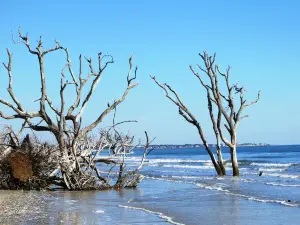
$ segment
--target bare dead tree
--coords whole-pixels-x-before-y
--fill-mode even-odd
[[[156,84],[162,89],[163,89],[165,93],[167,98],[171,101],[178,107],[179,113],[186,121],[195,126],[206,150],[213,164],[216,171],[219,176],[223,176],[226,175],[226,171],[223,163],[222,154],[220,146],[218,141],[218,149],[217,156],[218,154],[218,159],[217,161],[212,150],[208,143],[206,138],[202,127],[200,123],[187,107],[182,100],[179,95],[171,86],[166,83],[162,84],[158,82],[156,78],[154,76],[150,76]],[[211,118],[213,122],[214,128],[215,128],[215,121],[213,116],[212,109],[211,105],[207,105],[210,111]],[[215,129],[217,140],[219,141],[218,136],[219,138],[219,135],[216,129]]]
[[[100,52],[98,53],[97,64],[97,68],[95,68],[92,58],[85,58],[89,68],[89,73],[83,78],[83,60],[81,54],[79,57],[79,71],[75,75],[72,65],[68,49],[56,41],[54,47],[44,50],[42,38],[41,36],[36,47],[33,47],[30,42],[28,34],[24,35],[19,28],[18,33],[18,42],[13,39],[15,43],[23,44],[27,49],[30,54],[36,57],[39,67],[39,78],[41,85],[41,91],[39,99],[35,101],[39,103],[39,111],[30,111],[24,108],[23,104],[18,100],[13,89],[13,77],[12,73],[13,55],[7,48],[8,63],[3,63],[4,68],[6,69],[9,80],[7,90],[11,99],[11,102],[0,98],[0,104],[11,109],[14,113],[9,115],[0,110],[0,117],[7,120],[19,119],[23,120],[23,128],[29,128],[35,132],[46,131],[53,134],[58,144],[60,157],[59,166],[52,173],[53,176],[60,172],[68,189],[73,189],[78,186],[77,176],[83,176],[80,163],[77,152],[79,144],[88,134],[101,123],[106,116],[125,100],[128,94],[139,83],[134,83],[137,76],[137,67],[133,68],[132,55],[129,60],[129,70],[127,76],[127,86],[122,95],[119,99],[115,100],[112,104],[108,104],[106,109],[91,123],[85,126],[82,125],[82,120],[85,109],[102,77],[104,72],[109,65],[114,63],[114,58],[110,55],[104,55]],[[61,71],[60,94],[59,108],[55,106],[47,92],[46,74],[44,61],[46,55],[62,50],[66,56],[66,64]],[[68,108],[65,99],[65,89],[72,86],[76,94],[74,102]],[[87,94],[84,95],[83,89],[87,87]],[[56,119],[50,116],[55,113]],[[67,78],[66,71],[69,75],[69,81]],[[91,82],[90,86],[86,85]]]
[[[199,54],[204,62],[204,69],[199,65],[196,66],[210,79],[207,85],[199,74],[190,65],[190,69],[199,80],[201,84],[206,90],[207,96],[208,109],[217,143],[217,152],[218,160],[216,160],[213,153],[208,144],[201,126],[198,121],[183,102],[176,91],[168,84],[162,84],[157,81],[155,77],[151,77],[158,86],[163,89],[166,94],[166,97],[178,106],[180,115],[188,122],[194,125],[197,129],[201,139],[205,147],[218,174],[219,175],[226,175],[226,171],[224,166],[221,148],[221,139],[230,149],[233,172],[233,176],[239,176],[239,170],[236,152],[236,134],[238,125],[241,119],[248,117],[248,115],[242,115],[242,113],[245,108],[258,102],[260,97],[260,91],[256,100],[248,103],[244,98],[244,94],[245,90],[244,87],[238,87],[237,83],[231,86],[229,81],[230,67],[227,69],[226,73],[223,73],[219,70],[219,66],[215,64],[216,54],[213,56],[209,56],[205,51],[203,54]],[[226,94],[222,93],[219,86],[219,76],[224,77],[226,85]],[[222,118],[225,118],[225,122],[224,126],[230,137],[230,142],[226,137],[223,131]],[[239,95],[239,100],[238,107],[236,107],[236,103],[234,99],[234,94]],[[214,115],[214,106],[217,110],[217,116]],[[173,94],[174,98],[169,94]]]
[[[237,158],[236,148],[237,138],[237,128],[239,124],[242,119],[248,117],[248,115],[242,115],[244,109],[258,102],[260,98],[260,92],[259,92],[256,100],[248,102],[244,98],[245,87],[239,87],[238,84],[230,84],[229,80],[230,72],[230,68],[229,66],[225,73],[221,72],[218,65],[214,63],[216,59],[216,54],[209,56],[205,51],[203,54],[199,54],[203,62],[204,68],[199,65],[196,66],[202,71],[209,80],[208,84],[205,83],[200,74],[195,71],[191,65],[190,68],[193,73],[199,80],[202,86],[206,89],[210,115],[213,123],[213,128],[217,138],[218,147],[220,142],[220,137],[225,144],[230,148],[231,159],[233,172],[233,176],[239,176],[239,168]],[[222,93],[220,88],[219,77],[225,78],[226,92]],[[215,105],[218,111],[216,121],[213,117],[212,105]],[[223,131],[224,127],[230,137],[230,140],[227,139]],[[234,94],[238,96],[238,101],[236,102],[234,98]],[[226,119],[225,120],[224,126],[222,126],[222,118]]]

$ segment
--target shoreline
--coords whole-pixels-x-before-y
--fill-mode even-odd
[[[98,224],[97,221],[101,221],[105,224],[172,224],[178,225],[201,224],[210,224],[214,225],[221,224],[266,224],[270,225],[281,224],[285,221],[287,225],[297,221],[300,210],[299,206],[295,207],[285,206],[281,205],[276,202],[260,202],[253,199],[235,195],[229,195],[219,190],[209,189],[190,183],[145,178],[145,181],[136,189],[117,191],[113,190],[105,191],[73,192],[63,191],[52,192],[24,191],[0,191],[1,212],[0,219],[1,224],[15,224],[25,220],[27,224],[39,224],[43,223],[54,224],[74,224],[76,220],[83,224]],[[4,196],[10,201],[3,202]],[[275,216],[283,215],[279,218]]]

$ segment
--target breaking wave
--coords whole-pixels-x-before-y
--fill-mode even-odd
[[[280,172],[288,170],[285,168],[286,169],[280,168],[261,168],[258,170],[265,172]]]
[[[186,165],[170,165],[166,164],[168,165],[162,165],[162,167],[166,167],[179,168],[183,168],[198,169],[211,169],[215,167],[209,166],[202,166]]]
[[[256,163],[254,162],[249,165],[254,166],[269,167],[287,167],[294,166],[297,164],[291,163]]]
[[[248,200],[253,201],[261,202],[266,203],[275,203],[291,207],[299,207],[300,205],[295,202],[287,200],[280,200],[268,199],[264,199],[253,196],[246,195],[234,193],[226,189],[224,189],[227,185],[222,183],[218,183],[214,185],[205,184],[201,183],[197,183],[188,181],[176,180],[162,178],[152,177],[146,177],[152,179],[167,181],[170,182],[174,182],[192,184],[196,185],[197,187],[215,191],[219,191],[222,192],[227,195],[235,196],[248,199]]]
[[[279,200],[265,199],[261,199],[256,197],[240,194],[230,193],[226,193],[224,194],[240,197],[245,198],[251,201],[254,201],[266,203],[275,203],[291,207],[297,207],[300,205],[295,203],[295,202],[283,200]]]
[[[149,162],[152,163],[207,163],[211,161],[209,160],[199,160],[183,159],[149,159]]]
[[[289,187],[300,187],[300,184],[284,184],[276,183],[268,182],[270,183],[266,183],[266,185],[276,186]]]

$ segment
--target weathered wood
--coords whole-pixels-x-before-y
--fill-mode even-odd
[[[237,128],[239,123],[241,119],[248,117],[248,115],[240,116],[245,108],[258,102],[260,98],[260,92],[259,92],[256,100],[249,103],[244,99],[244,87],[239,87],[238,84],[231,85],[229,81],[229,77],[231,68],[229,66],[225,73],[221,72],[218,65],[215,64],[216,54],[209,56],[205,51],[203,54],[199,54],[203,61],[204,67],[203,69],[200,65],[197,65],[200,70],[209,78],[210,84],[205,84],[200,75],[190,66],[190,68],[193,73],[199,80],[201,84],[207,91],[210,115],[213,121],[215,121],[212,117],[212,103],[217,107],[218,113],[217,122],[213,122],[213,126],[216,136],[220,137],[225,144],[230,148],[231,159],[233,171],[233,176],[239,176],[239,169],[237,157],[236,146],[237,142],[236,138]],[[224,77],[226,86],[226,94],[222,93],[219,84],[219,76]],[[236,107],[236,103],[234,99],[234,94],[239,94],[239,105],[240,106]],[[225,137],[224,132],[224,128],[228,132],[230,136],[230,141]],[[222,125],[222,117],[225,121],[224,127]],[[235,92],[233,95],[233,90]]]
[[[25,108],[22,103],[18,100],[13,88],[12,66],[13,60],[12,54],[7,48],[8,63],[3,65],[7,72],[8,78],[8,92],[11,100],[9,101],[0,98],[0,105],[10,108],[13,114],[6,114],[0,110],[0,117],[8,120],[19,119],[23,120],[24,128],[28,128],[36,132],[45,131],[52,133],[56,139],[57,145],[55,148],[57,160],[56,164],[54,163],[51,171],[47,171],[47,175],[40,179],[55,183],[64,183],[64,186],[71,190],[95,189],[105,187],[109,187],[108,180],[97,170],[96,163],[103,163],[115,165],[121,163],[106,159],[96,159],[89,153],[85,155],[83,161],[81,154],[81,143],[83,139],[87,138],[90,132],[99,125],[108,114],[116,109],[121,103],[125,101],[130,91],[138,85],[135,81],[137,77],[137,67],[133,68],[133,55],[129,60],[129,69],[127,75],[127,85],[120,98],[115,100],[112,104],[107,104],[107,107],[89,124],[84,127],[82,121],[85,110],[108,66],[114,63],[114,58],[110,55],[104,55],[99,51],[96,69],[91,58],[85,57],[89,70],[87,77],[83,77],[82,60],[81,54],[79,58],[79,69],[78,74],[75,73],[72,66],[69,50],[56,41],[53,47],[48,49],[44,49],[44,44],[41,36],[36,46],[32,46],[27,33],[25,36],[19,28],[18,33],[18,40],[13,42],[24,44],[30,54],[36,57],[39,70],[39,77],[41,88],[40,96],[35,102],[39,103],[38,111],[31,111]],[[66,56],[66,63],[61,72],[60,86],[58,107],[52,102],[47,90],[47,76],[45,68],[45,55],[59,51],[63,52]],[[20,153],[12,152],[8,147],[0,157],[5,159],[10,153],[12,157],[10,163],[11,164],[14,178],[19,179],[23,182],[30,180],[34,176],[35,168],[34,163],[30,166],[31,155],[23,155]],[[106,144],[100,146],[102,151],[104,147],[115,145],[118,148],[113,150],[117,152],[125,148],[132,148],[132,139],[116,131],[114,123],[115,138],[112,134],[110,139],[100,141]],[[75,93],[75,101],[66,103],[65,94],[66,87],[72,87]],[[94,149],[95,146],[91,147],[89,143],[83,148]],[[106,131],[106,138],[110,136],[110,131]],[[59,182],[53,178],[60,176]],[[37,150],[35,156],[40,156]],[[44,166],[48,169],[49,165]],[[83,90],[87,87],[87,91]]]
[[[183,102],[176,91],[169,85],[167,84],[162,84],[158,82],[154,76],[150,76],[156,84],[162,89],[163,89],[165,93],[167,98],[171,101],[178,107],[179,111],[179,113],[186,121],[195,126],[201,139],[204,146],[213,164],[216,171],[219,176],[222,176],[226,174],[225,169],[223,165],[223,162],[219,160],[219,163],[216,159],[208,143],[201,125],[200,123],[187,107]],[[169,92],[174,93],[172,94],[176,97],[174,98],[172,97]],[[219,154],[220,156],[220,151]]]

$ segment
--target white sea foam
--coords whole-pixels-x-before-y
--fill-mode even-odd
[[[284,200],[280,200],[264,199],[257,198],[257,197],[240,194],[233,193],[221,187],[221,186],[225,186],[223,184],[218,186],[214,185],[211,186],[211,185],[199,183],[184,181],[180,180],[176,180],[160,178],[153,177],[149,177],[147,178],[153,179],[162,180],[170,182],[174,182],[183,183],[193,184],[201,188],[209,189],[210,190],[219,191],[225,193],[226,195],[230,195],[240,197],[245,198],[249,200],[260,202],[269,203],[276,203],[287,206],[292,207],[299,207],[300,205],[300,204],[295,203]]]
[[[197,183],[199,184],[195,184],[199,187],[208,189],[220,191],[225,193],[225,194],[239,197],[246,198],[249,200],[251,200],[259,202],[272,203],[276,203],[281,204],[283,205],[292,207],[296,207],[300,206],[300,205],[293,202],[285,201],[286,200],[281,200],[263,199],[257,198],[257,197],[240,194],[236,194],[222,188],[223,187],[215,186],[210,186],[203,184]]]
[[[300,187],[300,184],[289,184],[275,183],[269,182],[271,183],[266,183],[266,185],[276,186],[289,187]]]
[[[142,159],[142,157],[126,157],[125,160],[127,161],[140,162]]]
[[[220,191],[225,192],[229,192],[229,191],[222,188],[223,187],[213,185],[213,186],[208,185],[199,183],[197,183],[196,186],[198,186],[198,187],[207,189],[212,190]]]
[[[159,169],[157,170],[150,170],[152,171],[159,172],[163,174],[164,173],[189,173],[185,170],[163,170]]]
[[[96,210],[95,213],[100,213],[98,214],[103,213],[105,212],[102,210]]]
[[[175,181],[168,178],[183,179],[190,179],[207,180],[226,180],[237,179],[244,182],[251,183],[255,181],[252,179],[238,178],[226,177],[208,176],[176,176],[178,175],[168,176],[163,175],[160,177],[167,180],[165,181]],[[227,186],[226,184],[222,183],[216,183],[219,184],[221,186]],[[180,180],[183,182],[185,181]]]
[[[211,169],[215,167],[212,166],[202,166],[198,165],[200,166],[192,165],[179,165],[177,164],[173,165],[169,164],[163,165],[157,164],[153,164],[148,166],[154,166],[154,167],[158,166],[160,167],[175,168],[180,168],[195,169]]]
[[[276,177],[287,178],[296,179],[298,178],[299,180],[300,176],[300,175],[292,175],[288,174],[274,173],[263,173],[263,176],[269,176]],[[258,173],[256,172],[244,172],[241,174],[246,175],[258,175]],[[264,172],[267,170],[261,169],[259,169],[263,172]],[[266,171],[269,172],[273,172],[271,171]]]
[[[200,176],[171,176],[172,178],[185,179],[199,179],[210,180],[217,179],[217,177],[213,177],[212,175],[212,177]],[[161,176],[164,177],[169,177],[167,176]]]
[[[123,205],[119,205],[119,207],[128,209],[141,210],[148,213],[157,215],[160,218],[171,224],[178,225],[185,225],[185,224],[177,222],[176,222],[171,218],[173,217],[170,217],[160,212],[158,212],[154,211],[139,207],[127,206]]]
[[[160,180],[169,182],[180,183],[186,183],[193,184],[195,183],[184,180],[177,180],[169,179],[166,177],[156,177],[146,176],[145,178],[156,180]]]
[[[146,177],[148,178],[157,180],[161,180],[171,182],[185,183],[189,184],[193,184],[201,188],[209,189],[210,190],[219,191],[225,193],[226,195],[230,195],[245,198],[249,200],[254,201],[268,203],[275,203],[291,207],[299,207],[300,205],[294,202],[286,200],[263,199],[257,197],[240,194],[233,193],[228,190],[224,189],[225,185],[226,184],[220,183],[218,183],[214,185],[210,185],[201,183],[196,183],[191,181],[181,180],[176,180],[163,178],[151,177]],[[300,176],[289,175],[279,174],[271,174],[274,176],[287,176],[291,178],[300,178]],[[237,179],[246,182],[254,182],[254,180],[247,179],[241,178]],[[277,186],[283,186],[283,184],[272,183],[268,183],[266,184]],[[300,186],[300,185],[288,185],[292,187],[296,187]],[[177,178],[183,178],[184,176],[180,177],[179,175]],[[269,175],[267,174],[266,174],[264,175]]]
[[[152,163],[207,163],[211,161],[209,160],[200,160],[184,159],[149,159],[149,162]]]
[[[246,175],[258,175],[258,173],[256,172],[244,172],[241,174]]]
[[[151,159],[147,158],[145,162],[150,164],[165,163],[208,163],[211,161],[209,160],[204,160],[186,159],[181,159],[177,158],[171,159],[164,159],[160,158],[156,159]],[[130,157],[126,157],[126,161],[136,162],[140,162],[141,161],[141,157],[137,157],[134,156]]]
[[[230,193],[226,193],[224,194],[240,197],[245,198],[249,200],[260,202],[267,203],[276,203],[281,204],[287,206],[294,207],[298,207],[299,205],[300,204],[296,204],[296,203],[283,200],[279,200],[265,199],[261,199],[256,197],[240,194]]]
[[[269,167],[289,167],[295,165],[292,163],[256,163],[254,162],[249,165],[254,166]]]
[[[259,171],[268,172],[280,172],[288,170],[285,168],[286,169],[280,168],[260,168]]]

